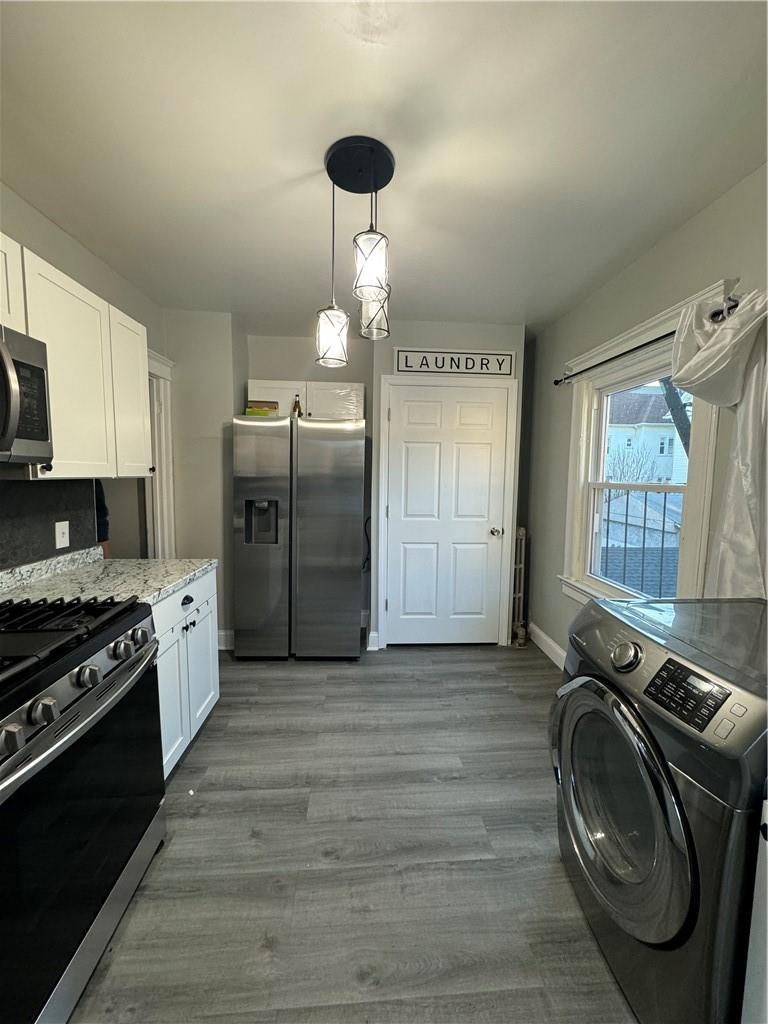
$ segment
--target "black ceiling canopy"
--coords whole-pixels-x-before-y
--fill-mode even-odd
[[[380,191],[390,182],[394,174],[395,162],[393,154],[386,145],[375,139],[365,136],[351,136],[339,140],[330,146],[325,155],[325,166],[329,177],[336,186],[348,192],[362,194]]]

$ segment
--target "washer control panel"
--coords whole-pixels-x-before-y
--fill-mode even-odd
[[[669,712],[702,733],[723,704],[731,695],[731,691],[700,676],[687,667],[671,659],[667,659],[643,691],[645,695]]]

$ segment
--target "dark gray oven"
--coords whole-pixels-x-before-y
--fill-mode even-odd
[[[46,347],[44,343],[4,326],[0,343],[0,463],[50,463],[53,456],[50,417]]]
[[[165,833],[163,809],[164,789],[156,659],[157,647],[148,606],[139,604],[126,618],[121,605],[91,602],[9,602],[10,612],[0,600],[0,720],[3,712],[3,673],[14,673],[5,705],[19,708],[0,722],[0,1020],[9,1024],[65,1024]],[[24,668],[33,659],[15,656],[38,638],[44,643],[58,632],[64,639],[64,658],[41,656],[40,668]],[[86,616],[104,613],[121,615],[113,627],[91,631]],[[40,613],[41,604],[51,620],[43,632],[31,633],[24,623]],[[62,616],[78,616],[70,649],[66,648],[67,634],[59,628]],[[17,617],[3,628],[3,614]]]

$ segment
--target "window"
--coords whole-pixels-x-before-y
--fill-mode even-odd
[[[679,561],[679,547],[688,470],[688,455],[679,459],[672,476],[666,476],[664,485],[657,474],[656,454],[665,455],[667,436],[659,438],[653,450],[658,428],[671,415],[685,452],[690,440],[689,396],[673,386],[669,377],[656,380],[647,380],[628,388],[606,388],[596,392],[596,435],[606,439],[593,456],[593,472],[588,484],[592,526],[587,542],[587,570],[595,578],[649,597],[667,598],[676,596]],[[610,452],[608,442],[612,432],[623,428],[628,421],[637,425],[637,444],[633,446],[629,437],[624,451]]]
[[[618,343],[634,348],[675,329],[675,320],[654,325],[655,335],[632,332],[570,363],[566,372],[581,374],[572,386],[573,402],[564,570],[561,579],[565,593],[583,602],[590,597],[647,597],[702,596],[717,421],[717,409],[681,391],[670,382],[672,339],[635,351],[617,351]],[[607,356],[607,364],[592,367]]]

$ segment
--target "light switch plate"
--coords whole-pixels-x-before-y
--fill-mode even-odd
[[[57,549],[68,547],[70,542],[69,537],[69,521],[55,522],[55,545]]]

